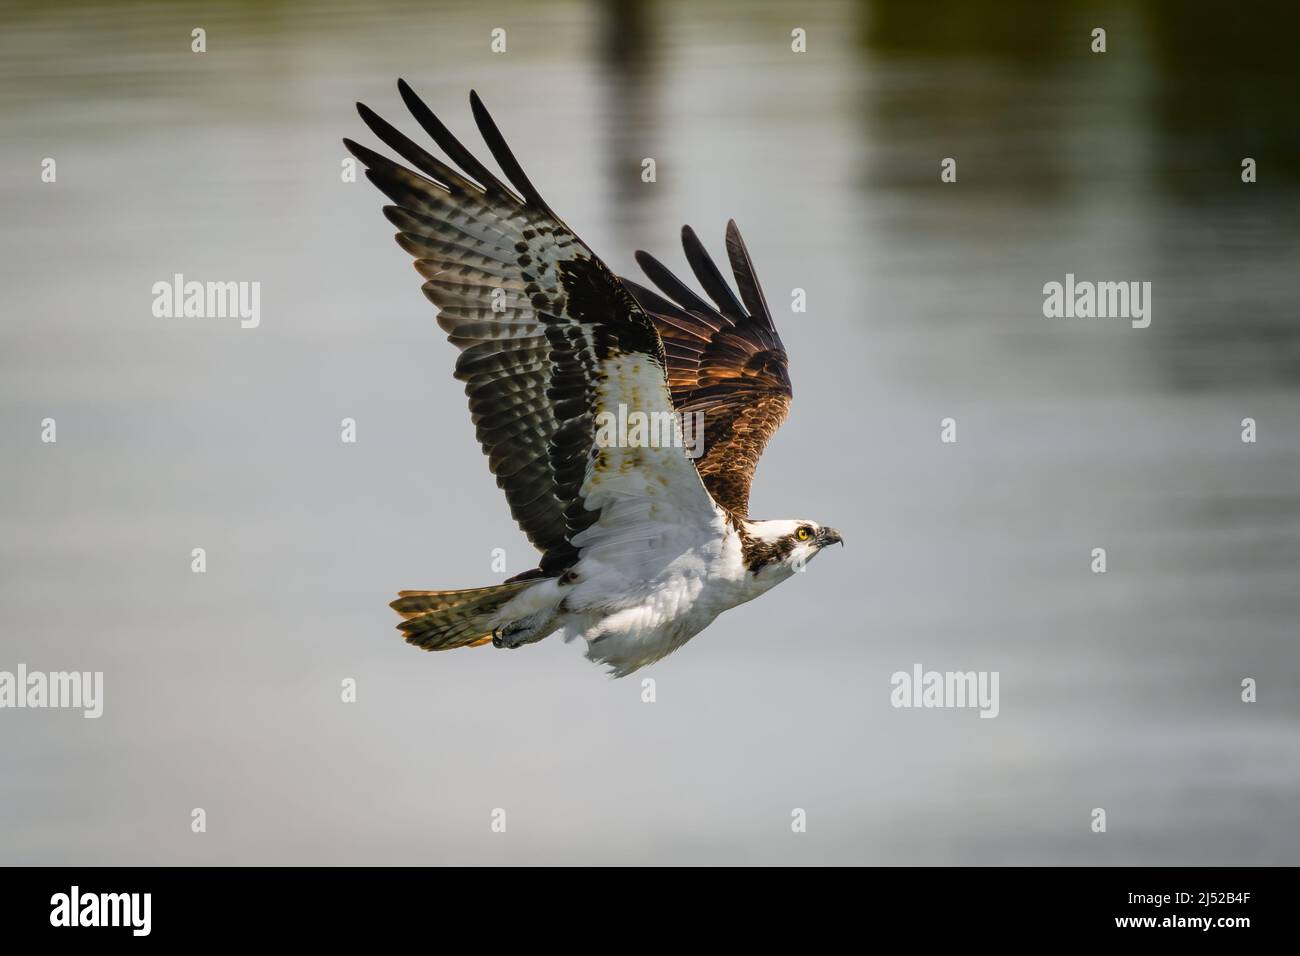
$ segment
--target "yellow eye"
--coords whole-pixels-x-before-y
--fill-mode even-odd
[[[796,532],[796,539],[799,541],[806,541],[813,535],[808,527],[801,527]]]

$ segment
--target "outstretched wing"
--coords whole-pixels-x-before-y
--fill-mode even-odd
[[[527,178],[479,98],[471,92],[471,105],[478,129],[514,190],[501,181],[459,143],[403,80],[399,92],[416,120],[460,171],[437,159],[361,103],[360,116],[379,138],[420,172],[413,171],[348,139],[344,144],[367,168],[367,177],[394,201],[383,212],[398,229],[397,242],[414,257],[426,296],[439,308],[438,323],[461,351],[454,374],[464,381],[477,436],[520,527],[543,554],[539,572],[552,576],[571,566],[600,529],[574,541],[593,524],[616,529],[625,545],[647,547],[656,520],[671,523],[674,510],[682,521],[710,522],[717,511],[681,447],[596,447],[595,436],[602,411],[617,415],[619,405],[651,415],[674,412],[666,383],[663,346],[653,324],[622,283],[550,209]]]
[[[624,279],[643,308],[652,316],[664,344],[673,403],[681,414],[703,413],[704,428],[703,454],[695,462],[703,481],[718,504],[733,515],[748,517],[748,500],[753,474],[768,440],[786,418],[792,395],[787,354],[777,333],[746,248],[734,220],[728,223],[726,233],[727,252],[740,294],[739,300],[689,225],[681,231],[687,262],[714,304],[706,303],[649,253],[637,252],[638,262],[663,295]]]

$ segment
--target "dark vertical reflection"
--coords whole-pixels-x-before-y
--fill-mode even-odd
[[[1208,188],[1231,193],[1233,201],[1265,203],[1282,189],[1293,204],[1300,185],[1300,63],[1294,50],[1300,31],[1300,6],[1289,0],[1263,0],[1245,7],[1221,10],[1221,15],[1193,15],[1180,5],[1146,2],[1141,9],[1152,62],[1151,114],[1162,171],[1159,183],[1182,198],[1198,200]],[[1244,155],[1258,159],[1268,190],[1241,191],[1235,178],[1200,174],[1201,169],[1233,168]],[[1294,217],[1294,204],[1287,212]]]
[[[642,162],[647,156],[661,161],[655,150],[658,111],[656,107],[659,61],[656,51],[655,11],[654,4],[633,0],[605,0],[601,4],[599,61],[602,78],[602,103],[605,144],[605,176],[610,218],[629,248],[643,243],[627,233],[631,225],[644,219],[644,207],[654,195],[654,187],[649,187],[641,180]]]
[[[1168,380],[1179,388],[1203,388],[1228,382],[1300,384],[1300,327],[1296,263],[1300,258],[1300,62],[1293,47],[1300,32],[1300,8],[1292,2],[1267,1],[1197,16],[1178,6],[1146,1],[1140,9],[1152,66],[1147,94],[1152,153],[1149,179],[1163,206],[1180,214],[1156,218],[1155,249],[1172,275],[1188,276],[1182,296],[1186,317],[1172,329],[1169,346],[1160,356]],[[1257,161],[1257,183],[1241,183],[1241,162],[1246,156]]]
[[[1009,259],[1054,272],[1100,262],[1117,241],[1130,251],[1119,266],[1155,283],[1162,320],[1157,333],[1123,342],[1122,351],[1147,363],[1154,379],[1171,388],[1192,389],[1300,381],[1296,218],[1300,208],[1300,62],[1292,50],[1300,28],[1300,6],[1279,0],[1219,12],[1151,0],[1135,4],[1020,0],[867,1],[860,41],[870,77],[861,108],[871,159],[864,167],[864,186],[891,200],[899,218],[888,225],[915,244],[915,258],[940,261],[947,276],[974,269],[974,239],[1005,248]],[[957,156],[960,180],[972,189],[937,193],[938,161]],[[1049,327],[1028,327],[1012,309],[1000,323],[1020,339],[1051,335]],[[1089,44],[1093,27],[1107,28],[1107,53],[1094,55]],[[1241,160],[1248,156],[1258,161],[1258,183],[1241,182]],[[1051,278],[1028,272],[1021,285]],[[1094,339],[1099,350],[1115,344]]]

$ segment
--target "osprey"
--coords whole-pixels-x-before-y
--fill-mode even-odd
[[[784,350],[735,222],[727,224],[726,245],[739,299],[689,226],[681,231],[686,258],[712,304],[703,300],[648,253],[635,256],[660,294],[613,273],[550,208],[529,181],[477,94],[469,95],[476,126],[510,185],[505,184],[462,145],[403,80],[398,91],[415,119],[457,168],[434,157],[363,104],[356,104],[365,124],[414,171],[348,139],[344,145],[366,166],[368,178],[394,202],[383,210],[424,281],[423,292],[438,308],[438,323],[460,352],[454,375],[464,382],[478,439],[517,522],[542,555],[538,567],[493,586],[464,590],[402,591],[393,603],[407,642],[430,651],[482,645],[517,648],[556,633],[585,640],[588,658],[621,677],[674,651],[727,610],[757,597],[793,574],[841,534],[810,520],[753,520],[748,515],[749,489],[760,453],[787,413],[792,393]],[[674,442],[609,438],[601,425],[638,414],[651,420],[672,417]],[[702,455],[688,456],[678,415],[703,419]]]

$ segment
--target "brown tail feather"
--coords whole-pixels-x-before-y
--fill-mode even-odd
[[[407,642],[427,650],[443,650],[468,646],[479,646],[491,640],[491,619],[499,609],[522,590],[534,583],[521,581],[474,589],[439,591],[400,591],[398,599],[389,605],[405,619],[397,626],[404,634]]]

